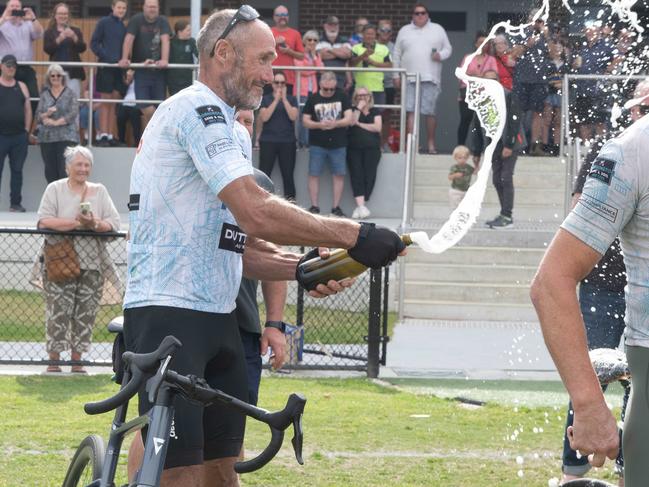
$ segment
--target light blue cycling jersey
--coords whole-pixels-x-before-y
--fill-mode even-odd
[[[563,223],[562,227],[602,255],[619,233],[626,268],[628,284],[625,289],[626,307],[626,345],[649,347],[649,116],[645,116],[603,147],[593,165],[578,203]]]
[[[160,104],[145,131],[133,165],[130,188],[130,239],[128,253],[127,289],[124,301],[125,309],[152,305],[169,306],[216,313],[230,313],[234,308],[242,273],[242,255],[246,238],[229,210],[217,195],[235,179],[252,174],[252,165],[234,138],[234,111],[203,83],[197,82]]]

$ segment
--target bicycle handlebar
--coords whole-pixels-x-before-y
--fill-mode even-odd
[[[84,409],[87,414],[98,414],[110,411],[125,403],[137,393],[146,381],[158,370],[157,387],[164,381],[191,399],[198,400],[206,406],[215,401],[227,404],[253,418],[268,425],[271,431],[271,440],[260,454],[249,460],[235,463],[234,469],[238,473],[247,473],[260,469],[276,456],[283,443],[284,431],[293,423],[294,435],[292,442],[297,462],[303,465],[302,450],[303,438],[302,417],[306,401],[304,396],[297,394],[290,395],[284,408],[279,411],[271,412],[242,401],[208,385],[204,379],[182,375],[165,367],[168,361],[161,363],[183,345],[174,336],[166,336],[155,351],[145,354],[136,354],[126,351],[122,356],[124,362],[129,365],[132,375],[129,381],[113,397],[97,402],[84,404]]]
[[[187,397],[197,400],[206,405],[218,401],[241,411],[248,416],[268,425],[271,432],[271,438],[269,443],[260,454],[250,460],[237,462],[234,467],[236,473],[249,473],[263,467],[277,454],[283,443],[284,431],[293,423],[294,435],[292,442],[297,462],[301,465],[303,464],[302,451],[303,438],[302,417],[306,401],[306,397],[294,393],[290,395],[284,408],[280,411],[272,412],[257,407],[229,395],[217,389],[213,389],[202,379],[183,376],[169,369],[166,374],[166,379],[169,383],[177,386]]]
[[[126,352],[121,356],[125,363],[131,365],[132,376],[127,384],[122,388],[113,396],[109,398],[98,402],[84,404],[84,411],[88,414],[92,415],[104,413],[115,409],[132,398],[139,390],[144,383],[157,369],[161,360],[174,353],[178,348],[182,347],[181,342],[172,336],[167,336],[162,341],[156,350],[152,352],[144,354],[135,354],[131,352]]]

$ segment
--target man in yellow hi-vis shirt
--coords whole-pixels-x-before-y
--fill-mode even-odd
[[[392,67],[392,63],[389,50],[387,46],[376,42],[377,34],[376,26],[369,24],[363,28],[363,42],[353,46],[352,51],[352,56],[348,64],[353,67],[378,68],[388,68]],[[365,87],[372,92],[375,104],[385,104],[384,77],[383,71],[359,71],[353,73],[355,85]]]

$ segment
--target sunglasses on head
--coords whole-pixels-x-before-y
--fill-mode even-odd
[[[238,23],[243,22],[250,22],[256,20],[260,16],[258,12],[252,7],[248,5],[244,4],[237,11],[215,43],[210,53],[210,57],[214,57],[216,45],[219,41],[226,38],[227,36]]]

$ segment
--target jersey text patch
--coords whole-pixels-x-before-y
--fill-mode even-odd
[[[201,106],[195,109],[198,114],[199,115],[204,126],[208,126],[212,124],[219,123],[226,124],[225,116],[223,115],[222,111],[219,106],[213,105],[204,105],[206,106]]]
[[[588,176],[594,178],[610,186],[614,174],[614,170],[616,163],[615,161],[598,157],[593,163],[591,169]]]

